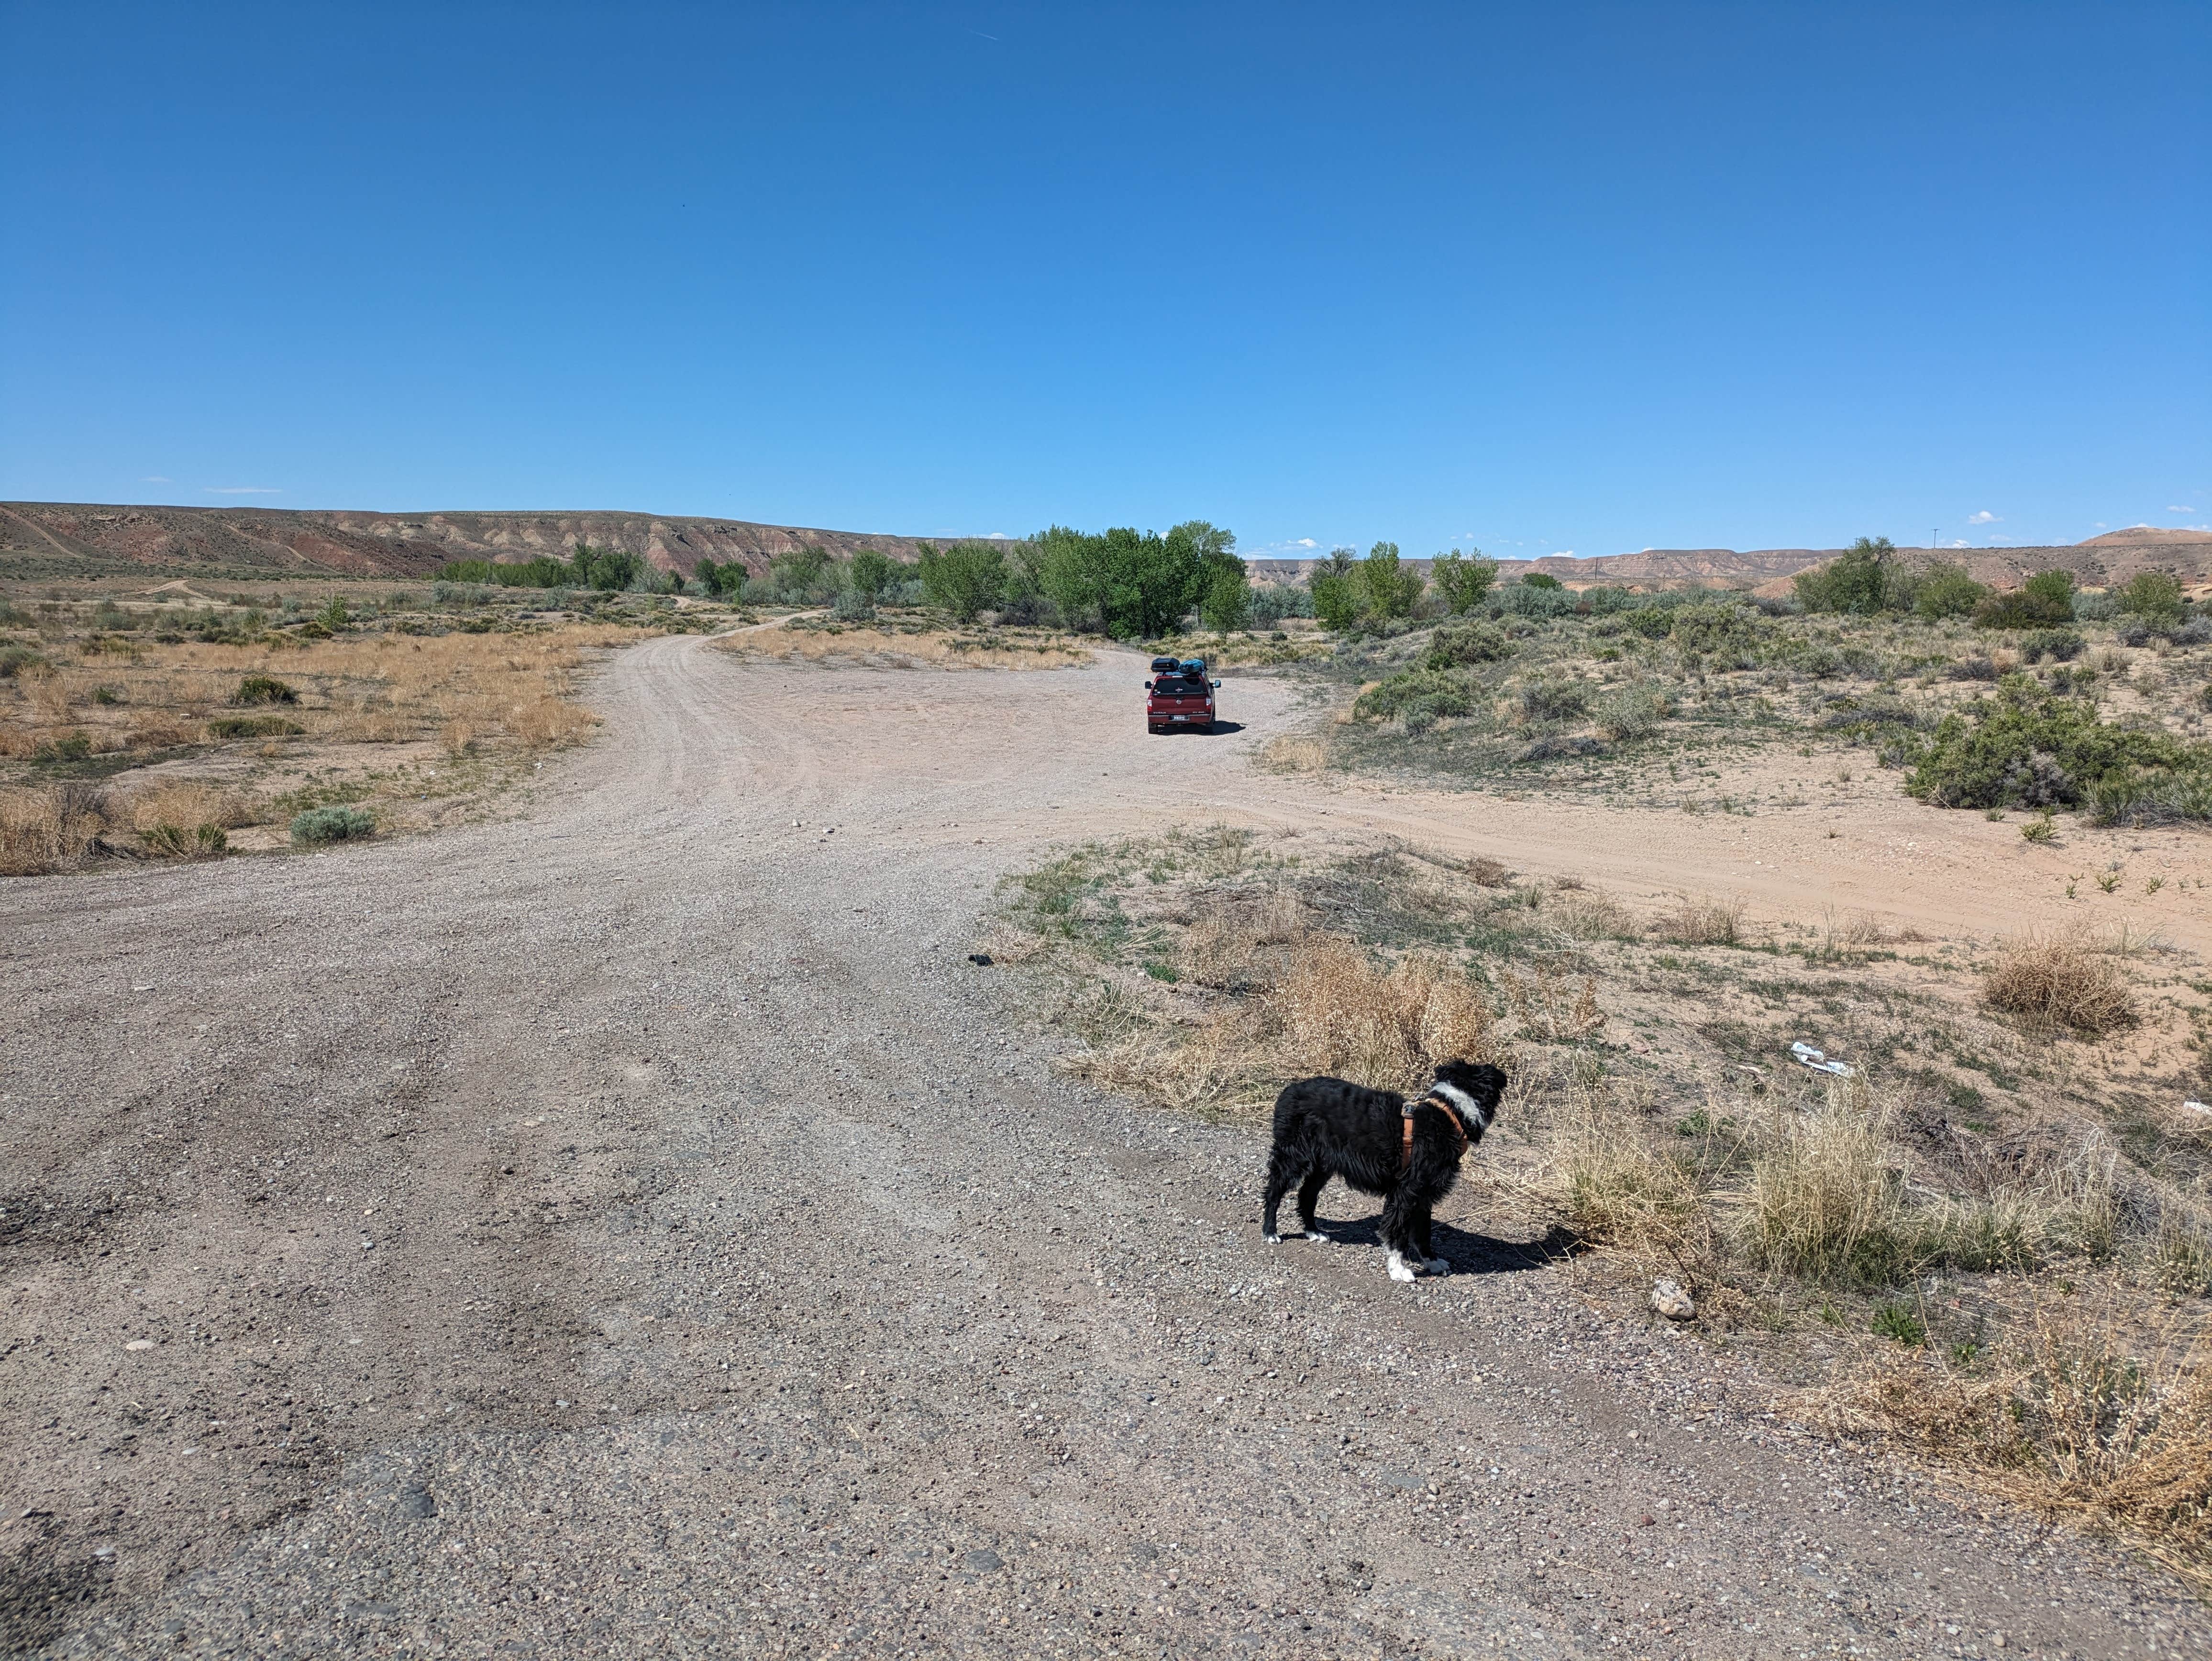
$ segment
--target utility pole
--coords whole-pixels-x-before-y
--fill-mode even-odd
[[[1939,527],[1931,528],[1931,538],[1929,546],[1932,551],[1936,547],[1937,537],[1939,533]]]

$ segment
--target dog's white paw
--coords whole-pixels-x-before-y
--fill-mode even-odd
[[[1425,1259],[1423,1266],[1427,1273],[1433,1275],[1440,1275],[1449,1274],[1450,1266],[1448,1261],[1438,1257]]]
[[[1417,1277],[1416,1270],[1404,1261],[1399,1252],[1392,1251],[1389,1257],[1389,1275],[1394,1281],[1412,1283]]]
[[[1310,1242],[1319,1244],[1333,1244],[1333,1238],[1316,1229],[1308,1229],[1302,1238]]]
[[[1267,1233],[1262,1237],[1266,1243],[1272,1244],[1282,1244],[1282,1238],[1279,1234],[1273,1233]]]

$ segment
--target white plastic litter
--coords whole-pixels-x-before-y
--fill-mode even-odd
[[[1791,1054],[1802,1065],[1810,1069],[1847,1079],[1855,1075],[1855,1069],[1847,1063],[1827,1058],[1824,1051],[1802,1042],[1791,1044]]]
[[[2212,1104],[2195,1100],[2185,1100],[2183,1104],[2185,1110],[2201,1114],[2212,1115]]]

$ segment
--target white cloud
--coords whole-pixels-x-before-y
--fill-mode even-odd
[[[280,487],[207,487],[204,493],[232,495],[258,495],[283,493]]]
[[[2192,514],[2197,511],[2194,506],[2169,504],[2166,509],[2169,513],[2185,514]]]
[[[1981,510],[1969,516],[1966,522],[1971,525],[1982,525],[1998,522],[1998,517],[1987,510]]]
[[[167,476],[144,476],[140,482],[147,483],[170,483],[173,481]]]
[[[1954,549],[1963,549],[1971,546],[1966,540],[1954,538],[1946,545]]]

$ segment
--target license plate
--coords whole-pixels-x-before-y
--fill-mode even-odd
[[[1186,714],[1176,714],[1172,716],[1172,720],[1179,721],[1188,721],[1191,718]]]

